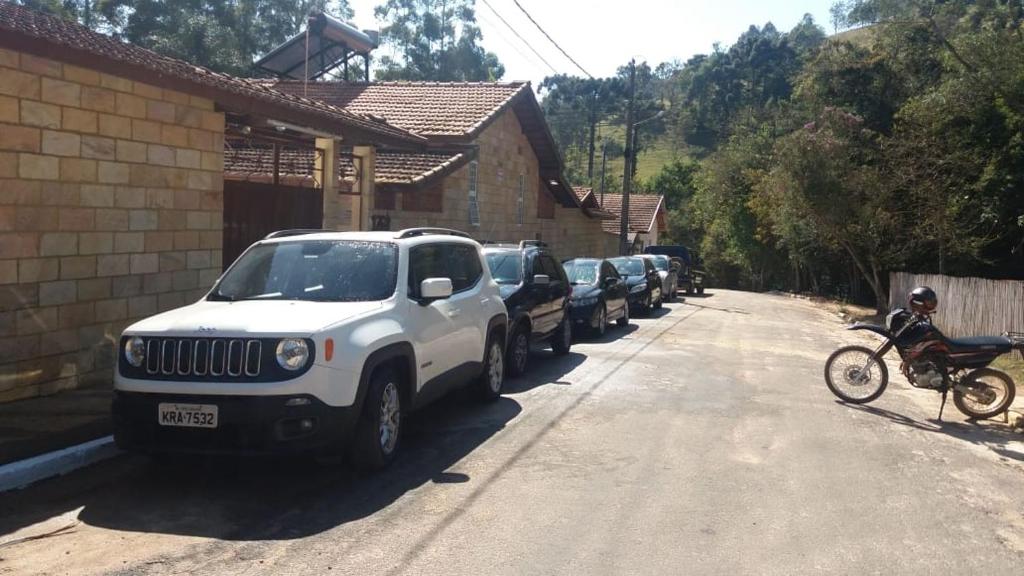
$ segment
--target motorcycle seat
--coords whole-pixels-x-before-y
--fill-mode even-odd
[[[952,353],[977,352],[988,352],[1007,353],[1012,350],[1012,341],[1008,338],[1000,336],[982,336],[978,337],[971,337],[948,339],[948,343]]]

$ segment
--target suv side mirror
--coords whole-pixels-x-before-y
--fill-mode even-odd
[[[450,278],[427,278],[420,283],[420,304],[425,305],[437,300],[447,299],[453,294],[453,286]]]
[[[533,278],[533,283],[539,285],[546,285],[550,283],[550,277],[545,274],[536,274]]]
[[[605,288],[609,288],[616,285],[619,281],[617,278],[613,277],[607,277],[606,279],[605,277],[603,284]]]

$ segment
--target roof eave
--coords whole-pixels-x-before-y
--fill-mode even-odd
[[[368,143],[408,147],[421,147],[426,145],[427,138],[402,130],[402,135],[392,133],[401,129],[388,125],[390,133],[373,131],[347,124],[327,112],[291,109],[251,96],[217,88],[197,81],[190,81],[176,76],[166,75],[145,66],[53,41],[14,29],[3,29],[0,39],[0,47],[7,48],[141,82],[168,88],[181,92],[212,100],[233,112],[277,119],[312,130],[331,133],[351,143]]]

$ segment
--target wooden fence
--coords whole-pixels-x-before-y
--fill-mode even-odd
[[[890,302],[893,307],[907,307],[907,294],[916,286],[925,285],[931,287],[937,293],[939,301],[938,310],[934,317],[935,324],[949,337],[984,336],[995,336],[1007,331],[1024,332],[1024,281],[996,280],[977,278],[924,274],[890,273]]]

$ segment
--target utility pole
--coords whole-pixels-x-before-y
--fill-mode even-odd
[[[589,121],[590,122],[589,131],[588,172],[587,171],[589,185],[593,188],[594,182],[593,176],[595,153],[595,144],[597,117],[597,94],[596,88],[591,97]]]
[[[604,195],[606,186],[605,181],[606,170],[607,148],[607,140],[605,140],[602,145],[602,154],[601,177],[600,198],[600,202],[602,209],[604,206]]]
[[[633,138],[633,119],[635,99],[635,86],[636,78],[635,59],[631,59],[630,66],[629,100],[626,115],[626,139],[622,194],[622,201],[620,221],[620,255],[628,255],[630,251],[629,238],[629,203],[632,178]]]

